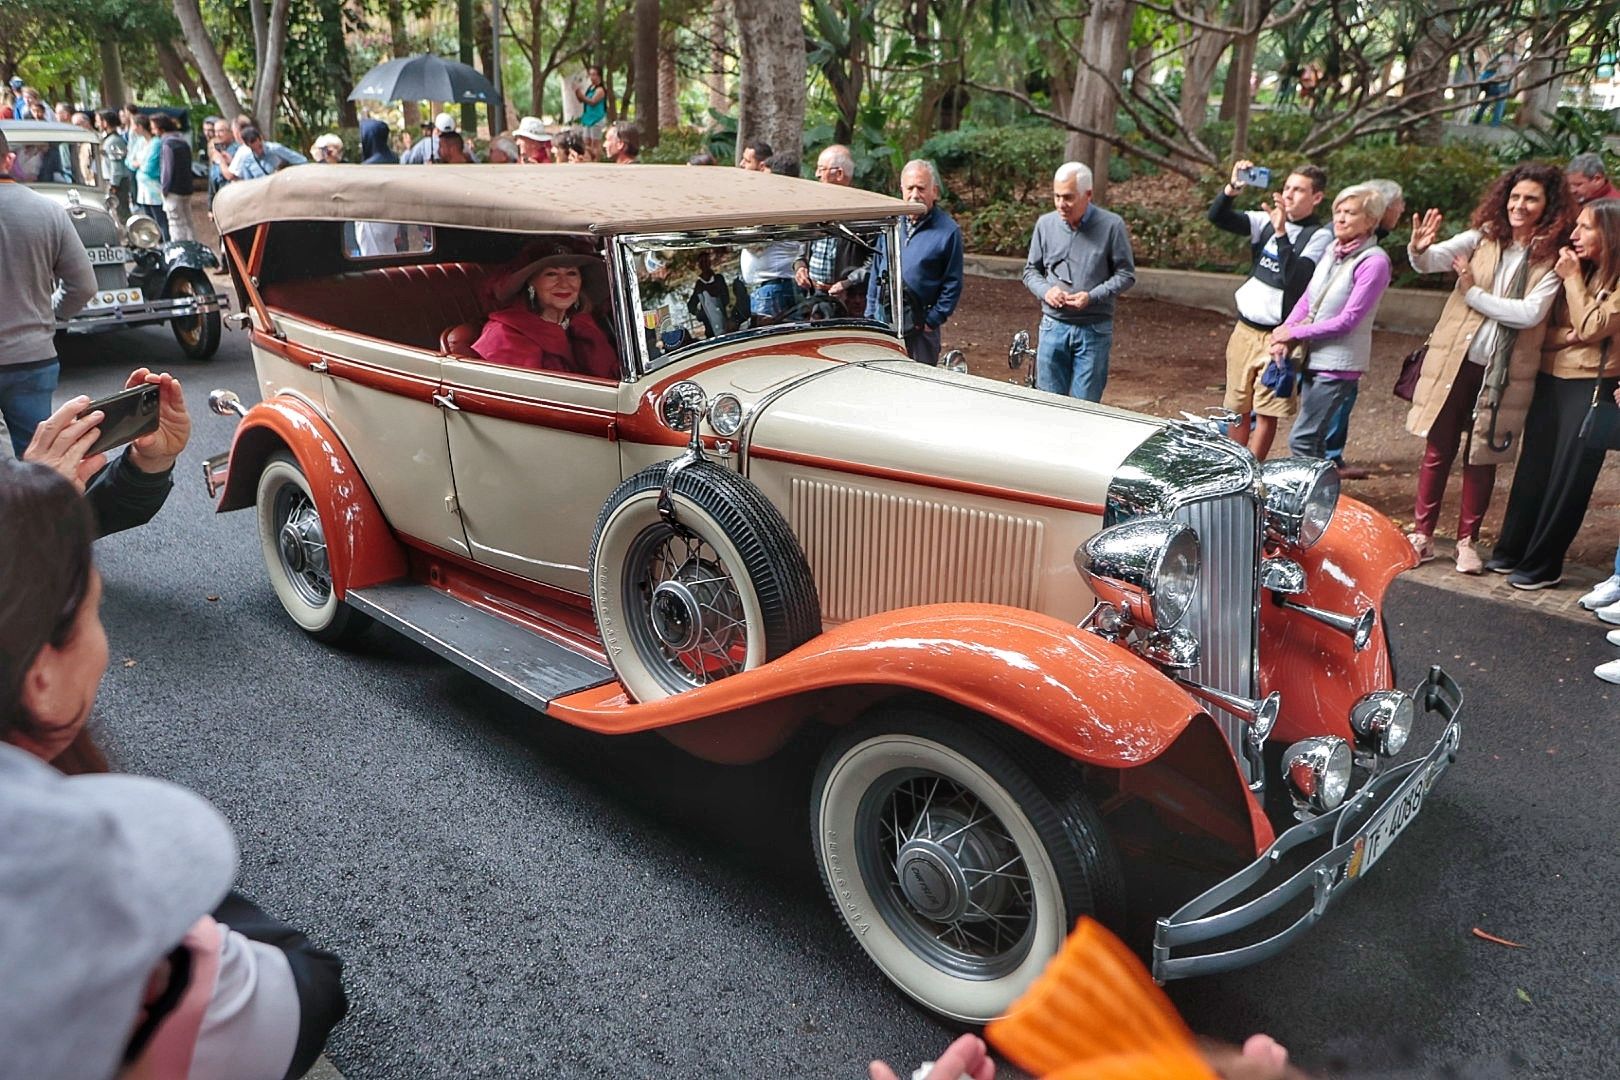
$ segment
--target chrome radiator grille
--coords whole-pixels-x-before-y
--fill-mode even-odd
[[[1189,503],[1172,516],[1196,530],[1201,542],[1201,578],[1192,606],[1179,625],[1195,634],[1200,644],[1200,664],[1187,674],[1195,681],[1248,698],[1256,697],[1255,647],[1257,630],[1256,581],[1259,537],[1256,504],[1248,494],[1235,494]],[[1234,747],[1241,747],[1247,721],[1212,704],[1210,711]]]

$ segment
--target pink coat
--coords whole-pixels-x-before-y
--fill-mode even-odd
[[[610,340],[590,314],[582,312],[571,317],[566,328],[532,311],[521,301],[491,313],[473,349],[482,358],[492,363],[535,370],[558,371],[616,380],[620,377],[619,359]]]

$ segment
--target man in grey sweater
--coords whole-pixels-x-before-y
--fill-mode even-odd
[[[7,426],[14,453],[20,457],[32,438],[36,426],[52,413],[51,399],[58,382],[59,364],[55,353],[54,336],[56,316],[69,317],[81,310],[96,291],[94,271],[64,207],[10,179],[14,155],[4,134],[0,132],[0,257],[7,286],[0,290],[0,415]],[[63,291],[53,310],[53,298],[60,280]]]
[[[1058,168],[1053,181],[1054,210],[1037,219],[1022,280],[1043,305],[1037,356],[1037,386],[1042,390],[1100,402],[1107,379],[1116,298],[1135,283],[1134,259],[1122,218],[1092,204],[1093,175],[1086,165],[1071,161]]]

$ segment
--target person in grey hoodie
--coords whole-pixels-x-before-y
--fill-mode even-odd
[[[4,133],[0,133],[0,243],[6,287],[0,290],[0,415],[8,429],[13,453],[20,458],[38,426],[51,412],[51,399],[58,383],[59,367],[54,341],[57,318],[68,318],[80,311],[95,294],[96,284],[91,264],[65,208],[10,178],[14,157]]]

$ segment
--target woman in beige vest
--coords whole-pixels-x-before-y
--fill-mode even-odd
[[[1545,321],[1560,284],[1552,270],[1558,245],[1574,221],[1574,203],[1561,170],[1535,163],[1516,166],[1496,180],[1473,212],[1468,230],[1437,244],[1442,217],[1434,208],[1415,216],[1408,252],[1412,267],[1421,272],[1455,271],[1459,279],[1431,336],[1407,420],[1408,431],[1427,440],[1415,499],[1415,526],[1410,538],[1421,562],[1434,558],[1433,539],[1451,465],[1465,437],[1462,502],[1458,528],[1457,571],[1478,575],[1484,567],[1475,545],[1493,490],[1497,463],[1511,461],[1519,450],[1540,356]]]
[[[1606,358],[1608,371],[1600,392],[1612,395],[1620,365],[1610,340],[1620,329],[1620,200],[1603,198],[1582,208],[1568,246],[1562,249],[1554,270],[1561,285],[1548,327],[1520,456],[1500,537],[1488,568],[1509,575],[1509,583],[1524,590],[1555,584],[1561,579],[1564,557],[1579,529],[1604,459],[1604,451],[1583,446],[1578,434],[1593,399],[1594,383]],[[1592,609],[1620,600],[1620,588],[1598,588],[1581,599]],[[1620,580],[1613,579],[1604,586],[1620,586]]]

